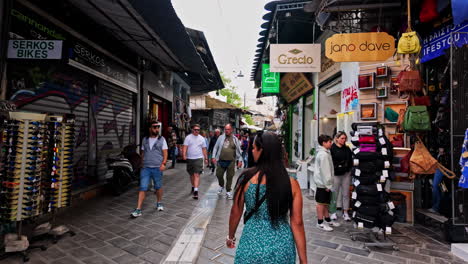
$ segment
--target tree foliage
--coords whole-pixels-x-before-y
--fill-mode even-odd
[[[229,78],[225,76],[223,72],[220,72],[221,77],[224,84],[225,88],[219,91],[220,95],[225,96],[226,96],[227,103],[231,104],[240,108],[242,104],[242,100],[240,95],[236,92],[237,88],[237,87],[232,84],[232,80]]]
[[[245,120],[248,125],[253,125],[255,124],[252,118],[252,116],[248,114],[244,114],[243,116]]]

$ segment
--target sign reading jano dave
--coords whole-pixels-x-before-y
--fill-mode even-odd
[[[321,68],[321,44],[271,44],[270,51],[270,62],[271,72],[320,72]]]
[[[336,34],[326,40],[325,55],[329,58],[336,62],[349,62],[372,61],[385,61],[395,53],[395,41],[394,37],[384,32],[372,32],[369,33]]]
[[[31,40],[15,39],[13,40],[9,40],[8,47],[8,58],[21,59],[61,59],[62,55],[62,40]]]

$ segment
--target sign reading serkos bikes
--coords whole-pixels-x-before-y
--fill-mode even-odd
[[[270,72],[320,72],[321,68],[321,44],[271,44],[270,49]]]
[[[325,56],[336,62],[349,62],[372,61],[385,61],[395,53],[395,38],[384,32],[372,32],[369,33],[336,34],[326,40],[325,46]]]

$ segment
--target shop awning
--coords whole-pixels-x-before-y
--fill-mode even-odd
[[[195,48],[182,23],[175,12],[170,0],[140,0],[136,1],[122,0],[68,0],[75,6],[97,23],[105,28],[119,40],[142,57],[162,65],[174,71],[179,71],[190,72],[206,76],[210,75],[204,63]]]

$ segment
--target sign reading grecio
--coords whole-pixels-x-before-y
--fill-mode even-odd
[[[336,62],[349,62],[372,61],[385,61],[395,53],[395,41],[394,37],[384,32],[372,32],[369,33],[336,34],[326,40],[325,55],[329,58]]]
[[[321,72],[321,44],[271,44],[270,49],[270,60],[271,72]]]

